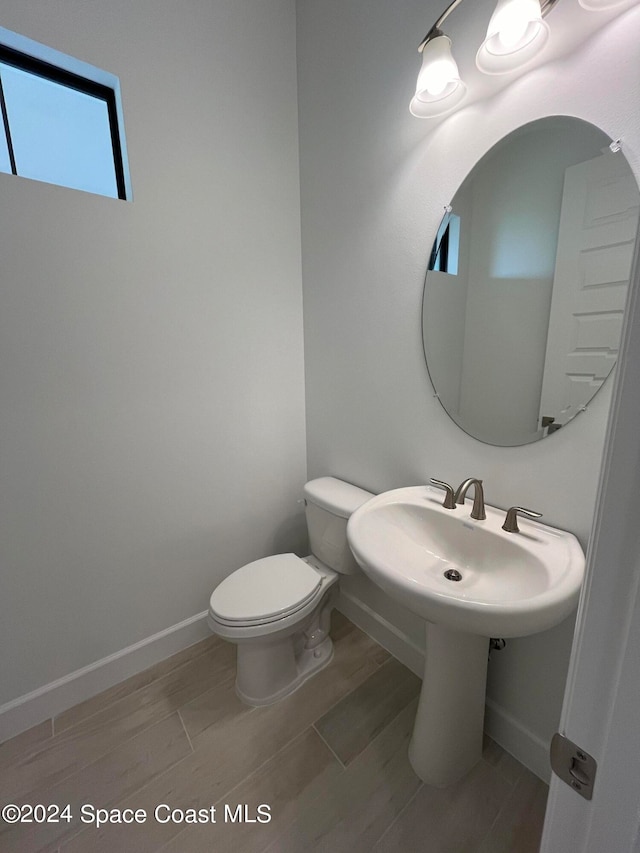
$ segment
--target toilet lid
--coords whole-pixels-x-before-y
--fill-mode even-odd
[[[300,608],[314,596],[322,582],[322,576],[308,564],[292,553],[273,556],[257,560],[238,569],[220,583],[211,596],[210,607],[213,614],[226,621],[251,622],[278,618],[289,612]]]

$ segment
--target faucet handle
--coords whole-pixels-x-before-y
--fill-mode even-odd
[[[507,511],[504,524],[502,525],[502,529],[510,533],[520,533],[517,521],[517,516],[519,515],[534,520],[542,517],[542,513],[526,509],[522,507],[514,506]]]
[[[430,484],[446,491],[443,507],[447,509],[455,509],[456,507],[454,496],[454,491],[451,485],[443,481],[434,478],[430,478]]]

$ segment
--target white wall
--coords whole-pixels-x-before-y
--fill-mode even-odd
[[[423,482],[433,475],[457,484],[468,475],[484,478],[488,503],[503,507],[518,503],[543,512],[547,522],[574,532],[586,546],[590,530],[610,392],[608,385],[574,424],[544,441],[521,448],[496,448],[474,441],[452,424],[433,396],[424,365],[420,335],[420,310],[424,272],[442,210],[473,165],[497,140],[524,123],[546,115],[567,114],[588,120],[622,143],[637,177],[640,173],[639,69],[636,61],[640,14],[637,6],[616,19],[576,52],[524,76],[490,100],[474,104],[434,126],[411,117],[408,111],[418,69],[417,43],[441,11],[441,4],[422,0],[299,0],[298,36],[307,409],[309,474],[333,473],[372,491]],[[558,722],[573,629],[571,619],[540,636],[510,641],[505,651],[492,657],[488,684],[492,731],[525,759],[528,748],[543,750]],[[389,607],[361,581],[354,593],[416,643],[422,640],[418,621]],[[475,46],[456,38],[457,53],[475,54]],[[493,3],[482,0],[484,10],[488,19]]]
[[[294,4],[289,0],[111,0],[107,3],[61,0],[44,3],[3,0],[1,25],[120,76],[134,199],[126,203],[0,174],[0,573],[0,705],[205,610],[214,584],[237,566],[266,554],[304,546],[304,521],[298,501],[306,472],[305,452]]]

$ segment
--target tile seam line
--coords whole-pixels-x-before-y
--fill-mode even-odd
[[[122,700],[133,696],[148,688],[156,682],[177,672],[184,667],[193,663],[212,650],[206,649],[177,666],[170,669],[163,675],[159,676],[148,683],[140,687],[105,705],[97,710],[74,723],[56,732],[56,736],[69,732],[95,717],[106,709],[112,707]],[[55,721],[70,711],[77,706],[70,706],[72,707],[51,718],[52,720],[52,727],[55,732]],[[147,668],[148,669],[161,665],[172,657],[172,654],[163,660]],[[92,701],[101,695],[98,693],[93,697],[76,704],[78,705]],[[124,679],[106,690],[112,690],[129,679]],[[148,670],[141,670],[141,672],[130,677],[134,678]]]
[[[127,736],[117,741],[116,745],[95,756],[89,761],[77,767],[74,767],[72,771],[58,778],[46,786],[47,790],[52,787],[63,782],[67,781],[77,774],[86,770],[110,754],[116,749],[128,743],[157,725],[165,721],[174,714],[177,714],[177,708],[166,713],[130,736]],[[37,790],[33,788],[30,788],[19,796],[30,798]]]
[[[257,774],[268,764],[274,760],[285,750],[308,733],[312,731],[316,734],[323,745],[327,746],[324,741],[314,729],[312,724],[291,739],[272,755],[240,780],[231,788],[224,792],[213,804],[216,808],[228,798],[237,789],[253,778]],[[161,847],[155,849],[153,853],[160,853],[182,835],[194,829],[195,824],[190,824],[179,829],[177,833],[163,843]]]

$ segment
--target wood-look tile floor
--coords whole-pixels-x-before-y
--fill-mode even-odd
[[[154,853],[225,853],[305,853],[309,851],[397,853],[533,853],[538,850],[547,793],[545,785],[489,739],[482,760],[464,780],[442,791],[422,784],[408,764],[407,751],[420,684],[413,674],[335,611],[332,629],[335,646],[334,661],[290,697],[268,708],[251,709],[241,704],[234,693],[235,647],[212,637],[0,746],[0,803],[69,805],[70,821],[8,825],[0,820],[0,850],[10,853]],[[137,809],[142,823],[108,823],[100,827],[80,820],[83,806],[85,820],[90,820],[98,807],[131,818]],[[207,822],[187,823],[187,816]]]

